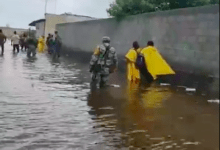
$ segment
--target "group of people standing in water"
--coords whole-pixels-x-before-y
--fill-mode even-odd
[[[55,56],[60,57],[60,51],[62,42],[60,36],[59,36],[57,31],[55,31],[54,37],[52,34],[48,34],[48,36],[45,42],[45,37],[43,36],[38,39],[38,43],[37,45],[38,51],[42,53],[43,52],[47,49],[48,53],[50,54],[57,55]]]
[[[147,46],[144,48],[140,48],[140,47],[137,41],[136,40],[133,44],[133,48],[131,48],[128,52],[125,57],[127,61],[127,77],[129,81],[134,82],[139,82],[141,78],[142,79],[144,79],[142,81],[152,82],[152,81],[156,80],[158,76],[163,75],[171,75],[175,74],[175,73],[165,60],[163,58],[160,54],[155,46],[153,41],[148,41]]]
[[[132,47],[125,56],[127,64],[127,78],[129,82],[135,83],[139,83],[140,81],[144,81],[151,82],[157,79],[158,76],[163,75],[171,75],[175,74],[175,73],[166,61],[165,61],[156,48],[153,41],[148,41],[147,46],[143,48],[140,47],[138,41],[134,41]],[[90,69],[92,80],[92,85],[102,87],[106,86],[109,78],[109,75],[117,70],[118,66],[118,61],[117,54],[115,48],[110,45],[110,38],[106,36],[102,38],[102,44],[96,47],[94,52],[90,61]],[[45,51],[45,44],[49,54],[55,54],[58,58],[60,55],[60,51],[62,42],[56,30],[54,36],[49,33],[45,43],[44,35],[37,40],[33,37],[29,36],[28,38],[25,34],[20,38],[15,32],[11,39],[13,44],[13,51],[17,50],[19,53],[19,43],[22,50],[27,50],[27,55],[31,57],[31,53],[34,57],[36,54],[36,47],[40,53]],[[4,53],[4,37],[1,30],[0,31],[1,39],[0,43],[2,48]]]
[[[53,54],[58,56],[56,57],[60,57],[60,51],[62,43],[60,36],[59,36],[57,31],[55,31],[55,35],[53,36],[52,34],[48,34],[48,36],[46,40],[46,44],[48,51],[49,54]]]
[[[128,81],[134,83],[138,83],[141,81],[147,81],[148,83],[153,81],[157,79],[158,76],[163,75],[174,75],[175,73],[166,61],[165,61],[156,48],[153,41],[148,41],[147,46],[144,48],[140,48],[140,47],[137,41],[136,41],[134,42],[133,43],[133,47],[129,50],[125,56],[127,64],[127,77]],[[117,70],[118,65],[118,61],[116,52],[115,48],[110,45],[110,38],[108,37],[103,37],[102,40],[102,45],[97,46],[94,52],[90,61],[90,71],[92,75],[92,80],[91,84],[94,88],[95,87],[99,86],[100,88],[106,86],[109,78],[109,75]]]
[[[18,54],[20,50],[27,52],[27,56],[29,57],[31,56],[35,56],[37,51],[37,50],[41,53],[46,51],[44,50],[47,50],[49,54],[55,54],[55,56],[59,57],[60,55],[61,42],[61,38],[59,36],[57,31],[56,30],[54,36],[50,34],[48,36],[46,42],[45,41],[45,37],[43,36],[39,37],[39,39],[37,39],[33,36],[29,35],[28,37],[25,33],[19,36],[15,30],[14,33],[12,37],[11,38],[11,44],[13,47],[13,53],[17,52]],[[0,31],[0,44],[2,51],[2,56],[4,53],[4,45],[7,39],[7,38],[3,33],[1,29]]]

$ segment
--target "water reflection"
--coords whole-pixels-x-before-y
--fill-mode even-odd
[[[102,136],[102,140],[96,144],[101,145],[105,145],[105,148],[114,148],[118,149],[128,147],[126,148],[130,148],[159,149],[167,149],[171,148],[178,149],[183,149],[192,150],[201,149],[201,142],[195,141],[195,135],[189,133],[185,134],[184,124],[183,124],[177,120],[173,120],[172,116],[170,116],[170,108],[166,106],[169,105],[170,101],[174,99],[172,90],[166,87],[160,87],[154,84],[146,86],[141,88],[140,84],[132,83],[128,83],[127,87],[125,92],[121,91],[122,95],[118,98],[114,98],[116,93],[114,88],[103,89],[99,89],[91,92],[88,97],[88,105],[92,108],[88,112],[92,117],[96,124],[93,127],[95,130],[94,134],[98,134]],[[184,117],[187,121],[195,115],[193,114]],[[190,132],[188,125],[185,125]],[[180,129],[176,128],[174,127],[179,127]]]
[[[94,91],[89,95],[88,100],[88,105],[92,107],[92,108],[89,112],[90,115],[92,115],[97,124],[94,128],[97,129],[97,133],[102,133],[105,140],[108,145],[116,148],[133,146],[143,148],[149,148],[152,144],[150,137],[154,129],[154,124],[158,118],[154,109],[159,107],[152,107],[151,106],[152,110],[148,109],[150,105],[146,105],[148,100],[149,102],[152,97],[157,103],[163,101],[163,95],[158,96],[156,88],[150,92],[140,93],[139,84],[133,83],[128,83],[126,92],[125,97],[123,96],[119,99],[113,99],[108,89],[102,89]]]
[[[28,63],[33,63],[37,61],[37,57],[27,57],[26,60]]]

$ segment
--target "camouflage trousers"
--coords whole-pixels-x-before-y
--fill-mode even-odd
[[[107,85],[107,83],[109,79],[109,74],[100,72],[97,73],[93,72],[91,76],[92,80],[91,82],[91,86],[95,88],[95,87],[99,86],[100,88],[108,86]]]
[[[36,47],[33,45],[29,45],[28,48],[27,52],[27,56],[30,57],[32,53],[32,56],[35,56],[36,54]]]

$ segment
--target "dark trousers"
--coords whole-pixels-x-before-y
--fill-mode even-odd
[[[33,45],[29,45],[29,47],[27,51],[27,56],[30,57],[32,53],[33,58],[36,54],[36,47]]]
[[[150,83],[154,81],[152,80],[154,80],[152,76],[149,72],[146,67],[142,67],[140,70],[141,75],[141,79],[142,83]]]
[[[19,45],[21,46],[21,49],[22,51],[25,47],[25,45],[23,44]]]
[[[14,44],[13,47],[13,51],[14,53],[16,48],[18,53],[19,51],[19,44]]]
[[[60,52],[61,46],[60,45],[56,45],[55,47],[57,55],[58,55],[58,58],[60,56]]]
[[[1,50],[2,50],[1,54],[4,54],[4,43],[0,43]]]
[[[26,51],[27,50],[27,46],[25,45],[21,45],[21,49],[22,51],[25,50]]]

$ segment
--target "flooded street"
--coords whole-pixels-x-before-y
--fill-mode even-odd
[[[168,86],[162,86],[155,83],[149,86],[138,86],[135,84],[125,84],[125,78],[118,73],[111,76],[110,80],[110,84],[120,85],[120,87],[112,87],[91,91],[89,86],[90,78],[88,71],[88,65],[77,63],[76,61],[66,57],[62,57],[58,60],[53,60],[49,54],[37,54],[37,58],[27,58],[25,52],[21,52],[17,54],[12,54],[12,48],[7,42],[4,56],[0,56],[0,150],[119,150],[136,149],[140,148],[150,150],[161,150],[165,149],[180,150],[219,150],[219,104],[207,102],[207,97],[197,96],[193,94],[179,91],[173,89]]]

